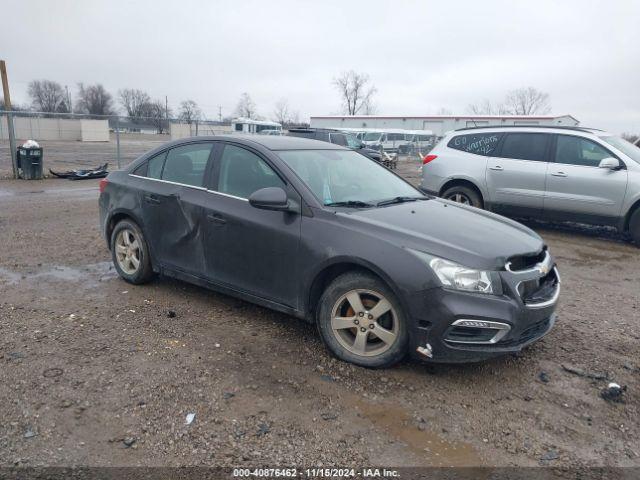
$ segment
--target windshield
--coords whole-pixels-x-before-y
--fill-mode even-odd
[[[419,191],[377,163],[354,151],[338,150],[292,150],[278,152],[279,156],[311,190],[319,201],[325,205],[346,202],[363,202],[367,204],[375,204],[380,201],[401,197],[425,197]]]
[[[381,133],[379,132],[369,132],[364,135],[364,141],[377,141],[380,139],[381,135]]]
[[[616,136],[600,136],[599,138],[607,143],[612,146],[621,151],[626,155],[638,163],[640,163],[640,148],[636,146],[624,139],[620,137]]]
[[[347,142],[348,147],[351,148],[357,149],[361,147],[361,141],[357,139],[355,135],[351,134],[345,134]]]

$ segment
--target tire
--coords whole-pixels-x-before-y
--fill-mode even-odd
[[[151,264],[148,246],[143,234],[141,230],[137,224],[130,220],[121,220],[115,227],[111,235],[110,244],[113,263],[120,277],[131,284],[141,284],[149,282],[152,278],[154,274]]]
[[[460,203],[466,204],[478,208],[483,208],[483,201],[481,196],[475,189],[462,185],[458,185],[449,188],[443,192],[442,197],[443,198]]]
[[[388,367],[400,361],[405,356],[408,342],[408,327],[406,318],[395,295],[384,283],[375,277],[363,272],[348,272],[334,279],[325,290],[319,302],[317,313],[317,326],[324,343],[333,355],[340,359],[363,367],[374,368]],[[378,337],[375,332],[385,332],[383,336]],[[376,310],[377,305],[382,314],[378,316]],[[340,319],[334,321],[334,315]],[[354,299],[359,299],[360,305]]]
[[[640,208],[638,208],[632,215],[630,219],[629,226],[629,233],[636,246],[640,247]]]

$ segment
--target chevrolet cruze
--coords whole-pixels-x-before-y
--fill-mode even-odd
[[[427,196],[383,166],[354,151],[329,143],[283,136],[215,136],[184,139],[168,143],[140,157],[124,170],[112,172],[100,185],[100,221],[118,273],[125,281],[136,284],[150,281],[155,274],[168,275],[304,319],[317,327],[326,346],[337,358],[367,367],[385,367],[399,361],[408,353],[423,359],[445,362],[475,361],[519,350],[542,337],[553,327],[561,280],[551,252],[539,236],[521,224],[470,206]]]

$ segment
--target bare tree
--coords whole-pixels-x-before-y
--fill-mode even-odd
[[[154,101],[150,101],[144,104],[141,109],[141,113],[140,117],[144,117],[143,121],[149,123],[155,127],[160,135],[169,131],[169,118],[171,114],[171,110],[166,108],[165,102],[158,100]]]
[[[186,123],[190,125],[193,123],[202,119],[202,112],[196,102],[192,100],[186,100],[181,102],[180,107],[179,118]]]
[[[29,83],[28,88],[28,94],[31,98],[32,106],[36,111],[58,113],[68,113],[69,109],[67,96],[63,87],[58,82],[47,80],[34,80]]]
[[[441,107],[436,111],[436,115],[452,115],[452,111],[449,109],[445,107]]]
[[[148,112],[149,108],[148,107],[151,102],[149,95],[144,91],[137,89],[121,89],[118,94],[120,103],[125,110],[128,116],[138,119]]]
[[[551,109],[549,102],[549,94],[540,91],[533,87],[527,87],[510,91],[507,95],[505,101],[505,109],[509,114],[516,115],[524,115],[547,114]]]
[[[497,115],[506,114],[504,105],[499,104],[495,106],[487,99],[486,99],[478,103],[468,105],[467,110],[469,114],[476,115]]]
[[[339,92],[343,105],[343,112],[348,115],[355,115],[362,112],[369,114],[375,112],[375,107],[373,103],[373,99],[376,89],[373,85],[369,86],[369,76],[364,73],[359,73],[352,70],[344,72],[338,77],[333,79],[333,84]]]
[[[241,95],[241,96],[236,108],[236,113],[239,117],[243,117],[251,119],[255,119],[257,115],[256,114],[256,106],[249,94],[246,92]]]
[[[288,101],[284,98],[282,98],[276,102],[275,107],[273,114],[275,120],[282,125],[286,124],[290,122],[290,115]]]
[[[85,87],[82,83],[78,83],[78,94],[75,107],[76,113],[86,113],[96,115],[110,115],[114,113],[112,96],[104,88],[101,84],[89,85]]]

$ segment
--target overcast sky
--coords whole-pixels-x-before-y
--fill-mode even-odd
[[[77,83],[102,83],[114,96],[121,87],[145,89],[153,98],[167,98],[175,111],[181,99],[194,99],[209,118],[216,119],[219,104],[224,115],[231,115],[242,92],[249,92],[262,116],[271,117],[276,102],[284,97],[303,120],[311,115],[340,114],[340,100],[331,80],[348,68],[369,74],[377,90],[375,101],[379,115],[429,115],[444,107],[454,113],[466,113],[468,104],[488,99],[497,104],[511,88],[533,86],[549,94],[553,114],[572,114],[585,125],[621,132],[640,132],[640,2],[636,0],[604,1],[371,1],[259,1],[241,0],[69,1],[3,0],[1,11],[5,20],[0,30],[0,57],[7,61],[14,102],[27,103],[27,83],[33,79],[52,79],[74,90]]]

